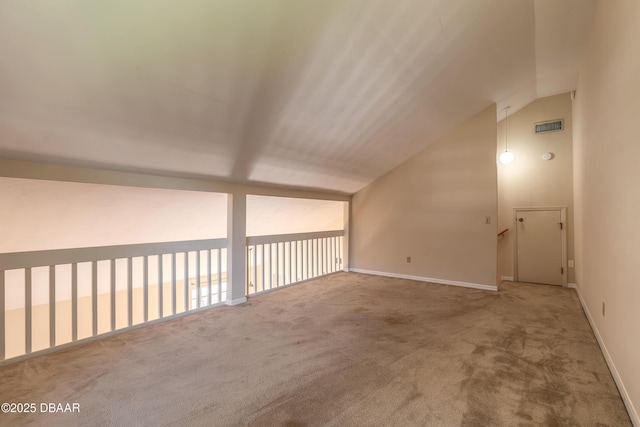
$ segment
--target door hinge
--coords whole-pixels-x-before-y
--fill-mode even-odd
[[[563,230],[563,223],[561,222],[558,224],[560,225],[560,229]]]
[[[561,274],[564,274],[564,269],[565,268],[561,267]]]

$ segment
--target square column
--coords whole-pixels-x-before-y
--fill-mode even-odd
[[[351,201],[344,202],[344,212],[343,217],[344,221],[343,252],[342,250],[343,266],[343,271],[348,272],[350,259],[349,255],[350,241],[350,233],[351,211],[351,203]]]
[[[247,302],[246,295],[246,193],[236,193],[228,194],[227,213],[227,290],[225,303],[228,305],[235,305]]]

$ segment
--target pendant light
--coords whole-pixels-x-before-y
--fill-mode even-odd
[[[499,159],[500,163],[507,164],[511,163],[514,159],[514,154],[508,150],[508,110],[511,106],[507,106],[504,110],[505,114],[505,151],[500,154]]]

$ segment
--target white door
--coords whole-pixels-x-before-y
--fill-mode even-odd
[[[563,231],[562,210],[517,210],[515,218],[516,222],[516,243],[517,281],[525,282],[558,285],[562,285],[564,272],[563,263]]]

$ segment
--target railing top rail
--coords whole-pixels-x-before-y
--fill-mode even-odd
[[[220,239],[212,239],[169,242],[149,243],[93,247],[20,252],[0,254],[0,271],[15,269],[96,261],[173,253],[212,249],[227,248],[227,238]]]
[[[285,234],[274,235],[252,236],[247,237],[246,242],[247,245],[265,244],[292,241],[306,240],[311,239],[344,236],[344,230],[333,230],[331,231]]]

